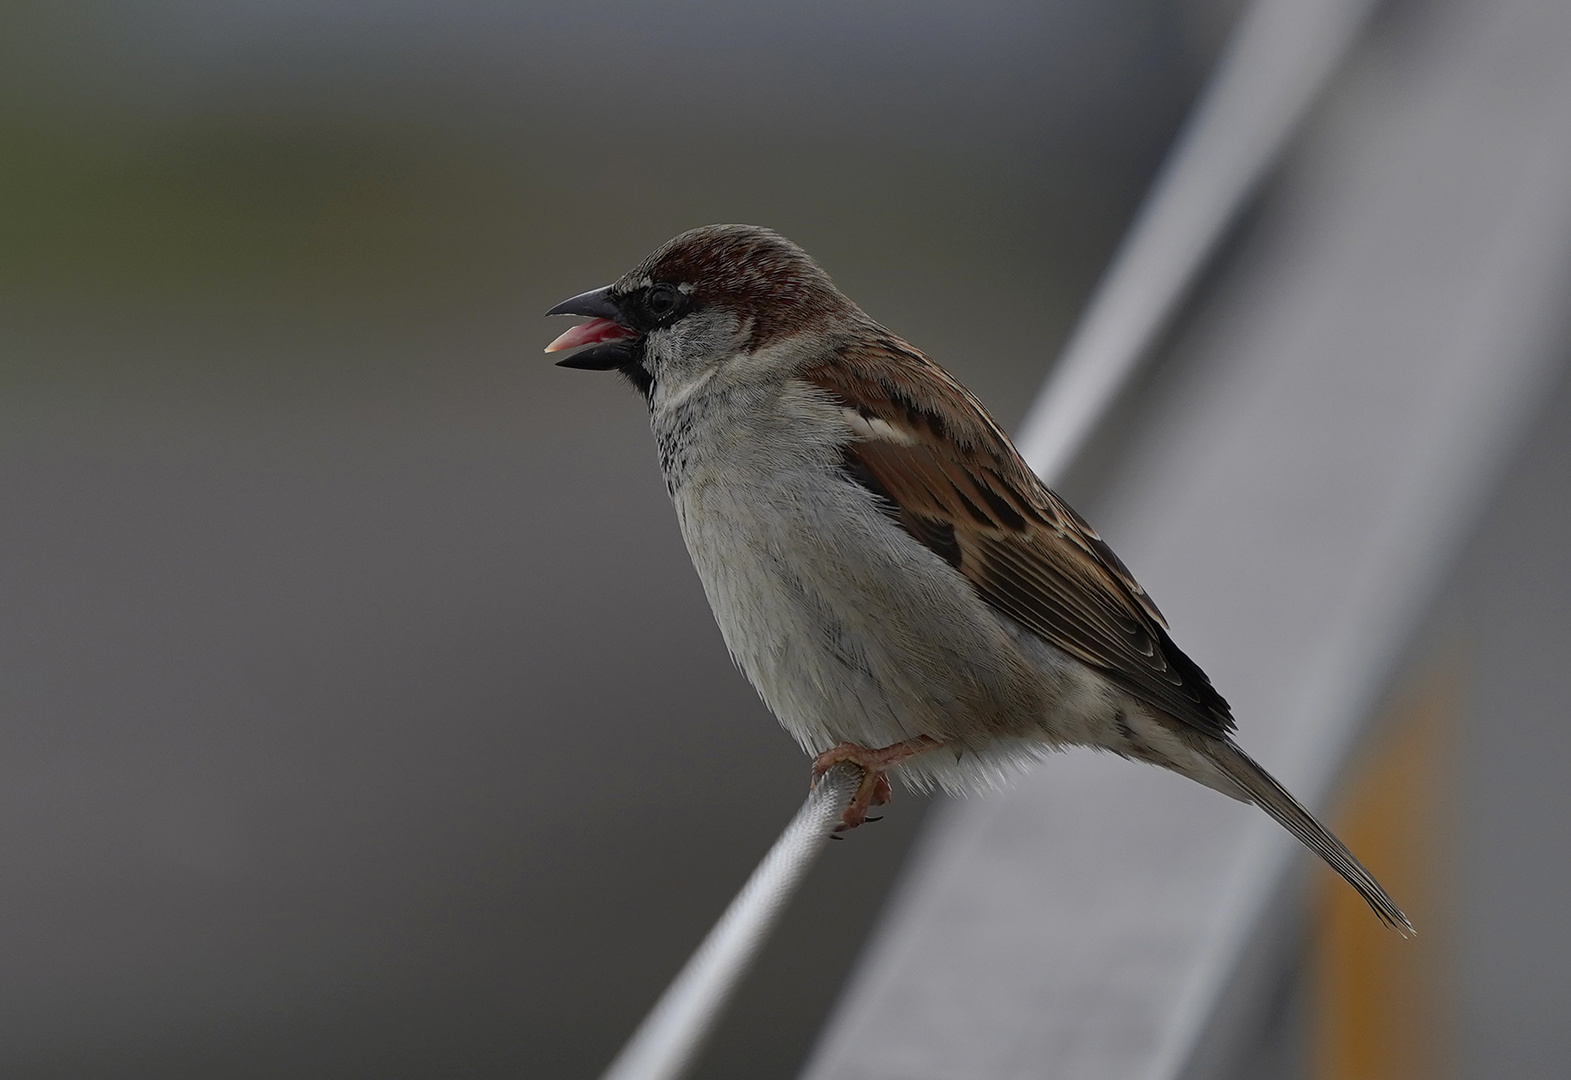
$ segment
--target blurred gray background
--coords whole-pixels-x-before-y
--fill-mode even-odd
[[[1217,54],[1236,6],[1231,0],[1068,0],[955,5],[461,2],[23,2],[0,9],[0,950],[0,1074],[44,1077],[592,1075],[604,1065],[802,798],[808,765],[731,667],[680,544],[636,398],[612,378],[554,369],[539,350],[559,329],[539,316],[554,301],[607,281],[677,230],[718,220],[769,224],[804,244],[866,309],[949,365],[1010,426],[1023,412]],[[809,1047],[923,813],[902,794],[882,822],[832,846],[701,1067],[708,1076],[792,1076]]]

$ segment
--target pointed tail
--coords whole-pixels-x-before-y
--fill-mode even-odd
[[[1411,923],[1374,877],[1333,833],[1324,826],[1263,768],[1229,740],[1208,740],[1213,762],[1248,794],[1249,798],[1334,869],[1361,895],[1380,919],[1406,937],[1415,932]]]

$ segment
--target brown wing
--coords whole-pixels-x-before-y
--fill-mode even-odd
[[[987,602],[1055,646],[1095,668],[1136,697],[1210,735],[1224,736],[1235,726],[1228,706],[1201,670],[1171,640],[1160,612],[1101,538],[1030,471],[1007,438],[968,391],[926,357],[890,335],[873,346],[856,346],[854,375],[847,365],[833,361],[803,373],[848,411],[848,421],[859,434],[846,448],[846,475],[886,499],[891,517],[968,579]]]

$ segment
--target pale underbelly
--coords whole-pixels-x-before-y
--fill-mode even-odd
[[[1002,733],[1031,737],[1054,712],[1061,682],[1046,648],[988,608],[963,578],[909,538],[847,485],[844,493],[828,488],[828,506],[820,483],[809,494],[775,495],[769,507],[796,506],[798,513],[760,520],[752,508],[757,493],[743,506],[716,485],[677,493],[677,508],[688,547],[732,656],[789,733],[806,749],[817,752],[843,741],[878,747],[920,735],[980,748]]]

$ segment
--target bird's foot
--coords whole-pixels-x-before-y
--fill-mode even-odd
[[[865,822],[870,807],[890,802],[892,790],[885,774],[887,770],[909,758],[941,745],[937,740],[924,735],[880,748],[870,748],[851,743],[842,743],[817,756],[812,767],[814,783],[834,765],[844,762],[855,764],[863,770],[863,777],[852,800],[835,831],[840,832],[855,828]]]

